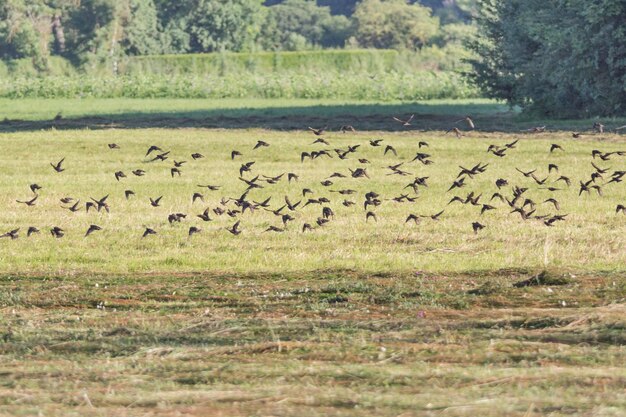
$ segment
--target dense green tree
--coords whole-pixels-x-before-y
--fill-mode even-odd
[[[241,51],[253,49],[263,21],[265,10],[262,6],[262,0],[197,0],[197,4],[189,18],[189,32],[191,36],[191,50],[201,52],[226,51]]]
[[[356,30],[355,37],[358,45],[365,47],[393,49],[419,49],[438,33],[439,27],[439,20],[431,16],[431,10],[418,4],[409,4],[404,0],[363,0],[357,7],[353,16],[356,24]]]
[[[500,98],[544,115],[565,117],[626,114],[626,26],[626,3],[620,0],[574,0],[551,2],[536,0],[482,0],[482,12],[480,22],[482,36],[470,45],[481,59],[473,61],[475,72],[473,76],[476,81],[490,97]]]
[[[282,3],[268,8],[268,14],[260,36],[260,43],[264,49],[275,50],[287,50],[302,49],[307,46],[316,45],[327,47],[342,47],[352,31],[352,25],[347,17],[340,15],[335,16],[331,15],[329,7],[319,7],[314,0],[287,0]]]
[[[19,0],[0,0],[0,55],[3,59],[32,58],[36,66],[44,70],[50,52],[49,47],[51,36],[51,25],[54,12],[43,0],[33,0],[29,1]]]

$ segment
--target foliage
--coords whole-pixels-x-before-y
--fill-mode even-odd
[[[323,72],[286,71],[266,74],[236,73],[224,75],[135,75],[111,77],[77,76],[72,77],[18,78],[0,80],[0,97],[11,98],[73,98],[77,97],[110,98],[124,97],[129,98],[270,98],[343,99],[387,101],[477,97],[477,92],[458,73],[425,71],[406,73],[346,73],[342,71],[330,70]]]
[[[325,47],[342,47],[351,33],[352,25],[348,18],[341,15],[332,17],[329,7],[318,7],[314,0],[287,0],[283,3],[268,8],[268,15],[263,26],[260,38],[260,43],[265,50],[301,50],[306,45],[317,45]],[[298,44],[297,39],[303,39],[304,45]]]
[[[615,0],[607,0],[555,2],[508,0],[482,0],[482,14],[479,22],[482,36],[469,45],[480,58],[473,61],[475,72],[474,79],[489,97],[505,99],[511,104],[517,104],[529,111],[556,117],[626,115],[626,29],[623,24],[626,19],[626,2]]]
[[[431,10],[417,4],[410,5],[403,0],[364,0],[357,6],[354,16],[356,28],[355,36],[358,45],[364,47],[400,49],[418,49],[422,47],[432,38],[436,35],[439,29],[439,20],[431,16]]]

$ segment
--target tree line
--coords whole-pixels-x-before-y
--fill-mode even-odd
[[[477,57],[472,63],[475,71],[469,74],[488,97],[506,100],[512,105],[519,105],[527,111],[550,117],[584,117],[626,115],[626,0],[480,0],[479,35],[470,45]]]
[[[467,21],[476,4],[476,0],[429,0],[422,3],[403,0],[276,0],[272,1],[252,0],[71,0],[0,0],[0,59],[32,58],[38,67],[45,69],[49,56],[62,56],[79,67],[124,56],[159,54],[174,54],[225,51],[296,50],[351,47],[405,49],[415,50],[427,45],[455,42],[471,31]]]

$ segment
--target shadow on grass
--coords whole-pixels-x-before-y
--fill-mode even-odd
[[[309,126],[318,127],[328,126],[328,130],[339,130],[342,125],[350,125],[359,130],[395,131],[412,130],[448,130],[467,115],[471,115],[480,130],[510,131],[519,129],[515,119],[515,114],[502,104],[490,102],[480,102],[400,104],[392,104],[302,105],[294,107],[285,106],[255,107],[218,108],[168,111],[164,100],[163,108],[148,110],[130,110],[115,114],[94,112],[72,117],[62,117],[55,120],[18,120],[6,119],[0,123],[0,132],[13,132],[52,129],[62,130],[87,128],[93,129],[196,128],[212,128],[237,129],[260,128],[282,130],[298,130],[305,129]],[[416,114],[410,126],[406,127],[392,119],[393,116],[407,118],[412,114]],[[459,122],[456,126],[465,127]]]

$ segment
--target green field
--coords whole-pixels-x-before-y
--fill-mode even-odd
[[[573,140],[570,129],[585,130],[592,121],[552,121],[547,132],[535,134],[521,131],[544,122],[525,119],[490,101],[394,103],[327,101],[242,101],[33,100],[3,102],[5,122],[1,124],[0,234],[19,228],[19,239],[0,239],[0,415],[184,415],[485,416],[621,416],[625,407],[626,215],[616,213],[617,204],[626,204],[625,182],[609,182],[614,172],[626,170],[626,139],[616,133],[586,134]],[[244,200],[259,203],[271,197],[266,209],[218,215],[213,209],[238,210],[233,201],[246,191],[239,168],[246,162],[256,161],[242,177],[264,187],[251,189]],[[537,205],[526,221],[505,202],[490,197],[498,191],[511,200],[513,186],[528,188],[516,207],[528,198]],[[479,163],[488,164],[484,173],[466,177],[465,186],[447,192],[462,167],[470,168]],[[281,233],[266,231],[270,226],[283,227],[281,217],[269,212],[285,205],[285,196],[299,207],[281,210],[294,218]],[[579,193],[580,184],[600,169],[608,170],[595,180],[602,192]],[[83,203],[107,196],[110,212],[86,212]],[[165,161],[150,162],[145,153],[152,144],[171,152]],[[306,128],[328,125],[327,144],[313,143],[317,137]],[[453,196],[465,196],[482,194],[478,205],[449,203]],[[516,142],[502,158],[487,152],[488,146]],[[32,199],[29,183],[43,186],[32,208],[17,202]],[[301,153],[325,149],[333,156],[301,160]],[[365,193],[378,192],[381,205],[364,208]],[[80,199],[79,212],[71,213],[60,198]],[[324,206],[335,212],[326,225],[316,226]],[[475,115],[476,131],[456,122],[467,114]],[[408,215],[429,216],[444,210],[439,220],[419,216],[419,224],[406,221]],[[426,187],[405,188],[417,177],[428,177]],[[391,119],[417,114],[408,128]],[[366,167],[369,178],[351,178],[350,171]],[[411,161],[417,152],[427,153],[432,164]],[[334,150],[361,145],[341,160]],[[456,125],[464,131],[460,140],[444,131]],[[170,174],[174,161],[186,161],[177,177]],[[188,214],[179,224],[167,222],[171,213]],[[57,174],[50,165],[63,158],[65,171]],[[392,175],[389,166],[398,164],[409,175]],[[48,231],[56,225],[66,232],[57,240]],[[544,222],[558,213],[567,216],[549,227]],[[357,132],[339,133],[341,124],[353,124]],[[516,168],[546,179],[542,186]],[[26,238],[27,227],[36,226],[42,232]],[[240,220],[239,236],[226,230]],[[498,190],[494,182],[501,177],[510,183]],[[210,222],[195,217],[209,208]],[[161,197],[161,206],[152,208],[149,198]],[[191,202],[194,192],[201,192],[205,201]],[[479,222],[486,227],[475,234],[471,223]],[[103,229],[84,237],[91,224]],[[559,209],[544,201],[553,196],[560,204]],[[287,172],[298,174],[298,181],[287,182]],[[375,212],[378,221],[366,220],[366,211]],[[314,225],[314,231],[302,233],[303,223]],[[158,234],[141,238],[146,226]],[[324,196],[328,203],[303,205]],[[557,179],[561,174],[571,179],[571,187]],[[138,168],[147,171],[141,178],[130,173]],[[260,139],[271,146],[252,149]],[[220,185],[214,192],[197,185]],[[548,172],[548,164],[558,164],[558,172]],[[273,184],[262,181],[286,173]],[[495,207],[481,215],[482,203]],[[191,225],[202,231],[188,237]],[[244,154],[231,161],[232,149]],[[334,191],[351,189],[356,193],[343,195]],[[606,160],[591,157],[599,149]],[[117,170],[128,175],[116,182]],[[383,152],[391,144],[398,154]],[[622,120],[607,120],[615,128]],[[550,152],[552,143],[564,148]],[[135,192],[127,201],[124,190]],[[369,142],[381,138],[379,148]]]

